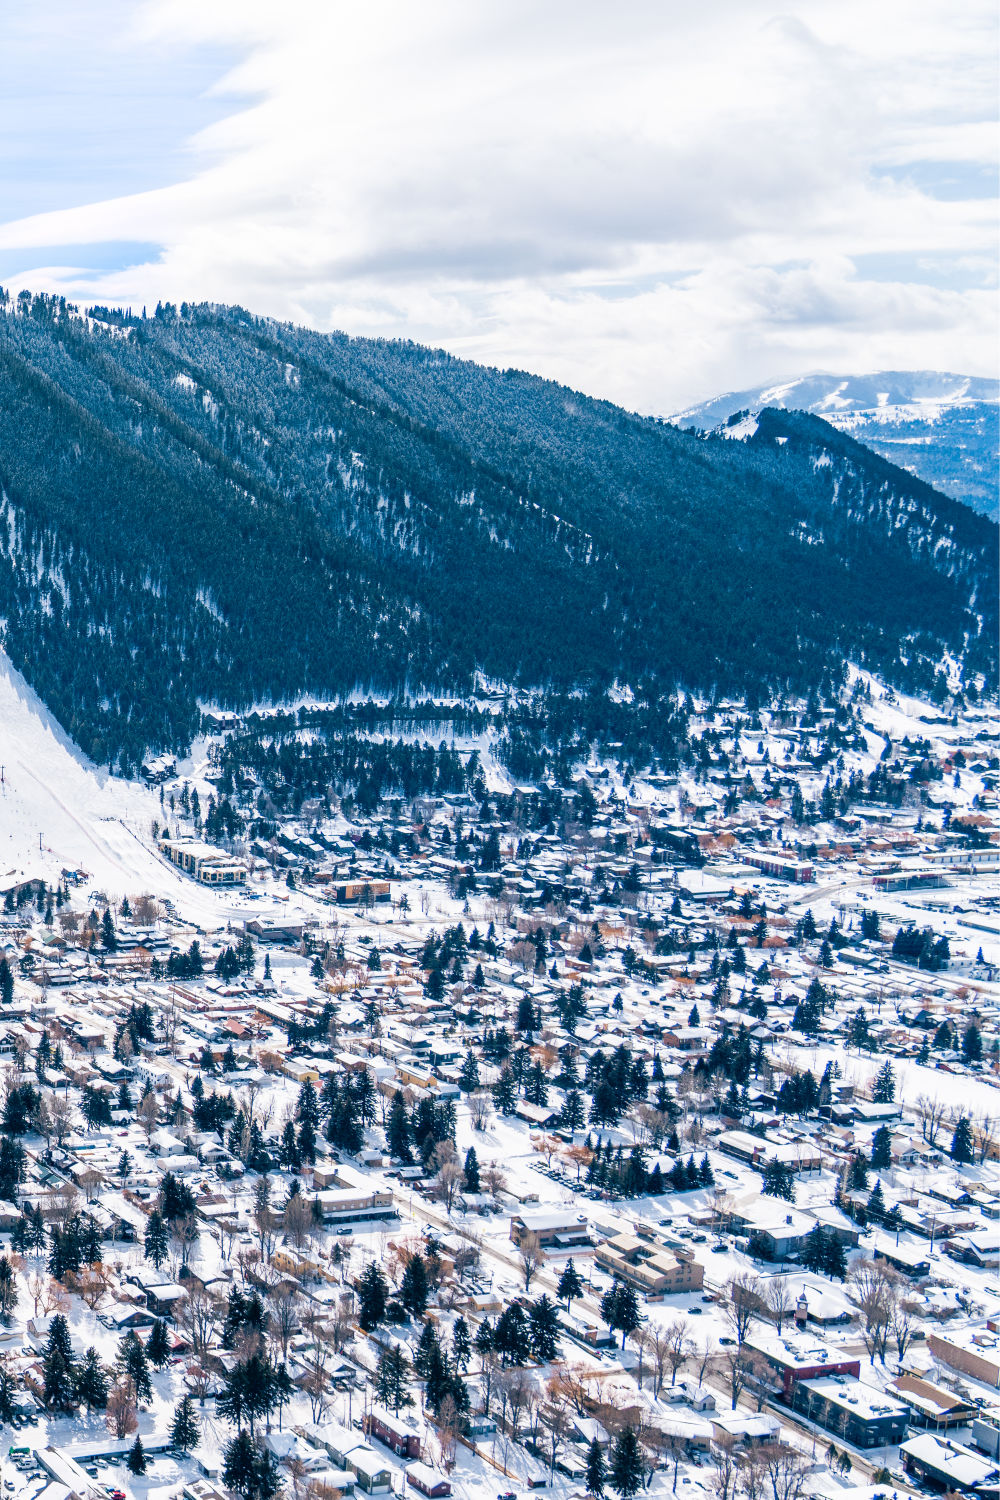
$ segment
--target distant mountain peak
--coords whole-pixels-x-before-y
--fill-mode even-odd
[[[680,426],[723,431],[726,436],[746,436],[738,424],[729,424],[734,412],[754,414],[767,407],[803,410],[821,417],[865,443],[877,453],[981,513],[997,517],[997,475],[1000,462],[1000,380],[950,372],[893,370],[861,375],[814,372],[795,379],[769,383],[758,388],[725,394],[675,414],[670,420]]]

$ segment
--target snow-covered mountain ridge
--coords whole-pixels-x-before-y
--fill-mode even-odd
[[[711,430],[724,429],[734,413],[757,412],[767,406],[808,411],[853,436],[884,457],[983,514],[997,517],[1000,441],[1000,381],[945,372],[923,371],[884,371],[873,374],[845,376],[819,373],[754,389],[728,393],[675,414],[670,420],[681,426]]]

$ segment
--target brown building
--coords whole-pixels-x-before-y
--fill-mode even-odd
[[[657,1298],[677,1293],[701,1290],[704,1283],[704,1267],[687,1251],[673,1251],[648,1240],[626,1233],[622,1233],[598,1245],[595,1251],[595,1261],[615,1276],[644,1292],[647,1298]]]

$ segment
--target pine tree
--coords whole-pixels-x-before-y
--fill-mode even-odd
[[[629,1500],[639,1492],[643,1485],[644,1469],[641,1451],[634,1429],[629,1425],[621,1430],[612,1447],[608,1475],[611,1486],[622,1500]]]
[[[404,1099],[401,1090],[396,1090],[391,1102],[387,1124],[387,1144],[390,1155],[405,1164],[410,1164],[413,1160],[411,1145],[411,1131]]]
[[[528,1318],[531,1353],[540,1362],[545,1363],[558,1358],[558,1316],[556,1308],[547,1295],[543,1294],[530,1307]]]
[[[956,1123],[949,1154],[952,1159],[960,1164],[972,1164],[974,1160],[973,1141],[969,1118],[962,1114]]]
[[[400,1300],[409,1313],[415,1317],[421,1316],[426,1308],[428,1297],[428,1284],[425,1260],[419,1253],[411,1256],[405,1267],[400,1288]]]
[[[170,1440],[173,1447],[185,1455],[198,1446],[200,1439],[200,1429],[191,1396],[186,1394],[175,1409],[170,1431]]]
[[[470,1146],[465,1157],[464,1168],[464,1191],[470,1194],[478,1194],[480,1190],[480,1180],[478,1160],[474,1147]]]
[[[67,1321],[63,1314],[56,1313],[51,1323],[42,1362],[44,1385],[44,1404],[48,1410],[65,1410],[69,1408],[75,1391],[76,1369]]]
[[[167,1258],[169,1247],[169,1237],[163,1217],[158,1209],[154,1209],[150,1215],[147,1225],[144,1241],[145,1258],[151,1261],[157,1271]]]
[[[166,1323],[161,1319],[157,1319],[152,1328],[147,1339],[145,1351],[147,1359],[157,1369],[163,1369],[170,1359],[171,1349]]]
[[[116,1364],[121,1374],[130,1379],[134,1388],[137,1405],[152,1400],[152,1389],[147,1358],[143,1345],[134,1331],[130,1329],[122,1338],[116,1357]]]
[[[88,1413],[94,1410],[104,1410],[107,1405],[109,1388],[108,1377],[94,1347],[88,1347],[76,1378],[76,1395],[78,1400],[87,1407]]]
[[[452,1358],[456,1370],[463,1372],[467,1369],[471,1356],[471,1341],[468,1326],[463,1316],[459,1314],[455,1320],[452,1331]]]
[[[131,1473],[137,1476],[145,1474],[147,1466],[147,1462],[140,1436],[137,1433],[133,1445],[127,1456],[126,1462]]]
[[[835,1232],[831,1231],[825,1236],[824,1253],[822,1263],[819,1268],[831,1279],[845,1280],[848,1268],[845,1249],[843,1243]]]
[[[890,1063],[886,1061],[879,1070],[875,1077],[872,1087],[872,1098],[875,1103],[889,1103],[895,1100],[895,1075]]]
[[[970,1021],[963,1034],[962,1049],[962,1056],[966,1064],[974,1062],[981,1062],[983,1057],[983,1051],[981,1033],[974,1021]]]
[[[600,1497],[604,1494],[606,1475],[606,1468],[604,1454],[598,1439],[594,1437],[591,1441],[587,1451],[586,1472],[586,1484],[587,1492],[595,1497]]]
[[[880,1179],[877,1179],[868,1199],[866,1207],[869,1218],[876,1222],[880,1222],[885,1218],[886,1207]]]
[[[569,1259],[566,1264],[561,1274],[557,1287],[557,1296],[565,1302],[568,1310],[572,1300],[582,1295],[584,1285],[572,1259]]]
[[[601,1299],[601,1315],[611,1330],[620,1330],[622,1334],[622,1348],[624,1348],[626,1337],[640,1326],[642,1320],[636,1291],[630,1284],[616,1279]]]
[[[117,951],[118,943],[114,924],[110,909],[105,909],[102,921],[101,934],[102,946],[107,953]]]
[[[886,1170],[891,1167],[891,1134],[887,1127],[883,1125],[876,1130],[873,1140],[871,1155],[871,1166],[875,1171]]]
[[[371,1261],[363,1272],[357,1284],[359,1303],[359,1324],[364,1331],[370,1332],[379,1326],[385,1315],[388,1290],[388,1286],[384,1275],[375,1261]]]
[[[412,1399],[408,1390],[409,1363],[405,1355],[398,1345],[394,1345],[391,1349],[384,1351],[380,1356],[375,1378],[375,1389],[378,1400],[398,1414],[400,1407],[412,1405]]]

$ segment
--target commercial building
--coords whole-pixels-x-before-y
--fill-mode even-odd
[[[859,1377],[861,1367],[859,1358],[833,1357],[829,1348],[803,1333],[786,1331],[782,1336],[755,1328],[746,1338],[745,1347],[751,1352],[759,1354],[770,1368],[781,1388],[781,1396],[790,1405],[796,1383],[805,1380],[817,1380],[832,1375]]]
[[[519,1247],[526,1237],[535,1236],[540,1247],[546,1250],[564,1250],[575,1247],[590,1246],[592,1242],[586,1217],[569,1213],[539,1213],[512,1216],[510,1228],[510,1239]]]
[[[698,1291],[704,1285],[704,1267],[687,1251],[674,1251],[626,1232],[617,1235],[599,1244],[594,1252],[596,1262],[621,1280],[644,1292],[647,1298],[658,1298],[676,1293]]]
[[[956,1330],[947,1335],[928,1333],[927,1346],[933,1356],[948,1367],[1000,1390],[1000,1337],[988,1323],[987,1329],[974,1331]]]
[[[334,1181],[336,1185],[316,1192],[315,1199],[319,1206],[325,1224],[329,1226],[344,1226],[388,1219],[395,1217],[392,1191],[370,1176],[364,1176],[338,1164]]]
[[[158,846],[161,852],[177,867],[200,883],[212,886],[242,886],[246,884],[247,872],[244,864],[213,845],[193,840],[181,840],[161,839]]]
[[[906,1403],[858,1380],[840,1375],[828,1375],[820,1378],[795,1381],[792,1394],[793,1409],[857,1448],[866,1449],[896,1444],[906,1437],[910,1409]]]

